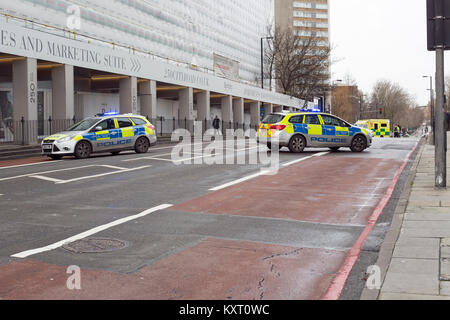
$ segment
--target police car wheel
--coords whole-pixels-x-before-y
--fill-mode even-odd
[[[365,137],[361,135],[357,135],[353,140],[351,146],[351,150],[354,152],[361,152],[365,150],[367,146],[367,142]]]
[[[141,137],[136,141],[135,146],[135,152],[138,153],[147,153],[149,148],[150,148],[150,144],[148,139],[144,137]]]
[[[304,137],[298,135],[293,137],[292,137],[289,144],[289,148],[290,152],[296,153],[300,153],[303,152],[303,151],[306,146],[306,141]]]
[[[82,141],[78,143],[75,148],[75,157],[78,159],[84,159],[90,157],[90,155],[92,151],[91,145],[87,142],[86,141]]]

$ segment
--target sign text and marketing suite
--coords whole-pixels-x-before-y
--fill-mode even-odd
[[[277,93],[264,90],[197,71],[173,65],[160,61],[155,61],[144,56],[127,52],[126,50],[93,44],[67,38],[36,30],[22,27],[11,23],[1,23],[0,28],[0,52],[10,54],[49,61],[102,71],[127,75],[164,82],[168,82],[178,85],[194,87],[200,89],[250,99],[264,99],[264,102],[294,107],[302,105],[301,100]]]

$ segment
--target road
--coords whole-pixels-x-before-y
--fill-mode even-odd
[[[301,154],[290,154],[286,148],[280,151],[280,169],[276,175],[261,175],[261,165],[182,164],[171,162],[171,146],[163,145],[152,148],[147,154],[124,153],[118,156],[100,155],[85,160],[65,159],[61,161],[19,164],[10,163],[0,168],[0,299],[220,299],[262,299],[289,300],[335,298],[358,299],[364,284],[360,273],[376,260],[378,246],[390,224],[389,213],[395,206],[395,194],[402,190],[399,184],[379,223],[371,226],[368,220],[384,201],[389,200],[398,175],[419,140],[409,139],[376,139],[373,146],[361,154],[356,154],[347,149],[331,153],[328,149],[307,149]],[[68,290],[69,266],[81,267],[81,290]],[[369,254],[363,250],[353,263],[349,262],[349,255],[373,228],[366,243],[375,243]],[[258,151],[251,146],[224,149],[249,158]],[[198,148],[187,158],[207,160]],[[342,272],[353,266],[353,273]],[[71,246],[64,243],[74,241]]]

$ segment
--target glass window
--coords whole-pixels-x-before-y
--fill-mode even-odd
[[[146,125],[147,123],[144,119],[138,118],[132,118],[132,121],[138,126],[142,125]]]
[[[297,115],[299,116],[294,116],[290,118],[289,122],[295,124],[302,124],[303,122],[304,115]]]
[[[103,131],[104,130],[108,130],[115,129],[114,119],[108,119],[103,121],[97,125],[95,126],[97,127],[101,127]]]
[[[133,125],[130,119],[126,118],[117,118],[117,121],[119,125],[119,129],[120,128],[132,127]]]
[[[84,131],[89,129],[97,123],[97,122],[101,120],[97,118],[89,118],[78,123],[67,129],[66,131]]]
[[[306,115],[305,118],[305,123],[308,124],[315,125],[319,125],[321,124],[319,119],[318,116],[319,115]]]
[[[281,122],[284,118],[285,117],[284,115],[274,114],[270,114],[265,117],[262,122],[264,124],[275,124]]]
[[[322,119],[323,119],[325,125],[335,126],[346,127],[348,126],[344,121],[335,117],[327,115],[322,115]]]

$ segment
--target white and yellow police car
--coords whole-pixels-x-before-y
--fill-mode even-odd
[[[257,139],[258,143],[266,143],[269,148],[272,148],[272,142],[278,141],[279,147],[288,147],[291,152],[298,153],[303,151],[306,147],[319,148],[329,148],[334,151],[336,151],[343,147],[348,147],[354,152],[361,152],[370,147],[372,143],[372,135],[368,130],[354,126],[339,118],[330,114],[310,112],[299,112],[297,113],[274,113],[266,116],[258,128]]]
[[[77,159],[88,158],[92,153],[105,152],[109,152],[113,154],[117,154],[126,150],[133,150],[137,153],[146,153],[150,147],[157,143],[155,127],[144,117],[138,115],[126,114],[105,113],[84,120],[76,124],[64,131],[45,138],[41,144],[42,154],[50,157],[55,160],[60,159],[64,156],[74,155]]]

